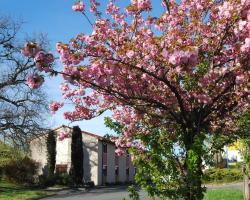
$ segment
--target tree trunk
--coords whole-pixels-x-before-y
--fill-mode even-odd
[[[186,200],[202,200],[204,195],[203,194],[204,190],[206,189],[202,187],[202,174],[203,176],[202,167],[202,157],[204,137],[201,136],[203,135],[198,135],[194,136],[191,134],[186,136],[184,140],[184,144],[186,149],[186,153],[184,165],[185,174],[184,178],[184,182],[185,188],[182,189],[184,189],[183,198]]]
[[[243,174],[244,178],[243,176],[244,180],[243,185],[244,196],[244,200],[250,200],[250,193],[249,180],[248,171],[246,167],[244,167],[243,170]]]

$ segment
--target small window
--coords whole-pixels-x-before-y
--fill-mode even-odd
[[[57,164],[56,167],[56,173],[60,173],[59,174],[63,173],[67,173],[67,164]]]
[[[118,176],[119,174],[119,167],[116,167],[115,170],[115,175]]]
[[[127,168],[126,171],[126,175],[129,176],[129,168]]]
[[[107,166],[103,166],[102,172],[103,174],[103,176],[107,176]]]
[[[103,153],[107,153],[107,144],[103,144]]]

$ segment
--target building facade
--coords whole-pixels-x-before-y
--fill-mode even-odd
[[[135,168],[132,163],[130,154],[127,152],[121,156],[117,156],[115,153],[116,148],[114,143],[109,140],[105,138],[88,132],[82,131],[83,145],[83,151],[84,181],[86,182],[93,181],[95,185],[100,185],[109,184],[130,182],[134,181]],[[56,136],[56,171],[59,173],[68,173],[70,169],[71,163],[71,136],[72,128],[64,125],[54,129]],[[40,167],[39,174],[46,173],[47,158],[46,139],[46,135],[34,139],[30,141],[30,152],[31,158],[35,160],[40,163]],[[61,132],[69,133],[69,137],[62,140],[58,139]]]

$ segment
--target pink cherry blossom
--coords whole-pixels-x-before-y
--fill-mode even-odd
[[[128,58],[132,58],[134,56],[135,52],[131,50],[126,53],[126,54]]]
[[[118,148],[115,150],[115,154],[118,156],[122,156],[124,153],[124,151],[122,149]]]
[[[35,74],[31,74],[33,75],[29,75],[26,82],[29,87],[33,89],[37,89],[38,88],[43,84],[44,80],[44,79],[41,75]]]
[[[49,108],[53,114],[54,113],[57,111],[59,111],[57,110],[63,106],[63,103],[61,103],[53,101],[53,102],[50,103]]]
[[[82,1],[78,1],[75,3],[74,4],[72,7],[73,10],[76,11],[80,12],[84,11],[84,7],[85,7],[84,3]]]
[[[58,137],[59,141],[63,141],[65,139],[69,137],[69,134],[63,131],[61,132],[60,132]]]
[[[25,56],[32,56],[32,57],[36,55],[40,50],[40,46],[39,48],[38,44],[31,42],[27,42],[29,43],[26,43],[24,47],[21,51],[21,53]]]
[[[246,38],[243,45],[240,47],[242,48],[240,48],[242,52],[246,53],[250,53],[250,38]]]

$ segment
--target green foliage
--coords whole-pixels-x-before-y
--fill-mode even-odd
[[[26,156],[24,152],[9,145],[0,142],[0,168],[1,172],[6,178],[8,180],[11,182],[21,184],[30,184],[34,183],[36,174],[39,166],[35,161]]]
[[[70,175],[65,173],[61,174],[57,174],[57,173],[51,176],[41,175],[37,178],[39,178],[39,184],[41,187],[45,187],[57,185],[66,186],[71,186],[73,182],[71,177]]]
[[[56,160],[56,139],[54,131],[50,131],[48,134],[46,142],[47,150],[47,160],[48,172],[48,176],[52,176],[54,175]]]
[[[135,186],[136,185],[132,185],[128,187],[129,197],[131,200],[140,200],[139,194]]]
[[[7,180],[14,183],[23,184],[33,184],[35,181],[35,176],[37,173],[39,166],[39,164],[33,160],[26,156],[16,159],[14,159],[10,161],[2,168],[5,176]]]
[[[241,169],[228,169],[212,168],[214,169],[209,169],[204,172],[203,181],[206,183],[225,183],[229,182],[242,181],[243,179],[243,174]]]
[[[250,109],[245,113],[243,114],[238,122],[239,132],[243,139],[242,140],[243,146],[242,153],[244,162],[246,166],[250,169],[250,136],[249,138],[250,134]]]
[[[70,175],[73,181],[73,185],[80,185],[82,184],[83,176],[83,149],[82,134],[81,130],[78,126],[74,126],[73,129],[72,135],[71,152],[71,164]]]
[[[119,123],[115,121],[114,121],[109,117],[105,117],[104,119],[104,123],[106,126],[107,127],[114,131],[115,133],[119,135],[120,134],[121,134],[124,127],[125,126],[123,126]]]
[[[15,148],[1,142],[0,143],[0,168],[2,168],[6,166],[6,165],[13,160],[14,160],[23,156],[25,155],[20,151],[21,150],[15,149]]]

